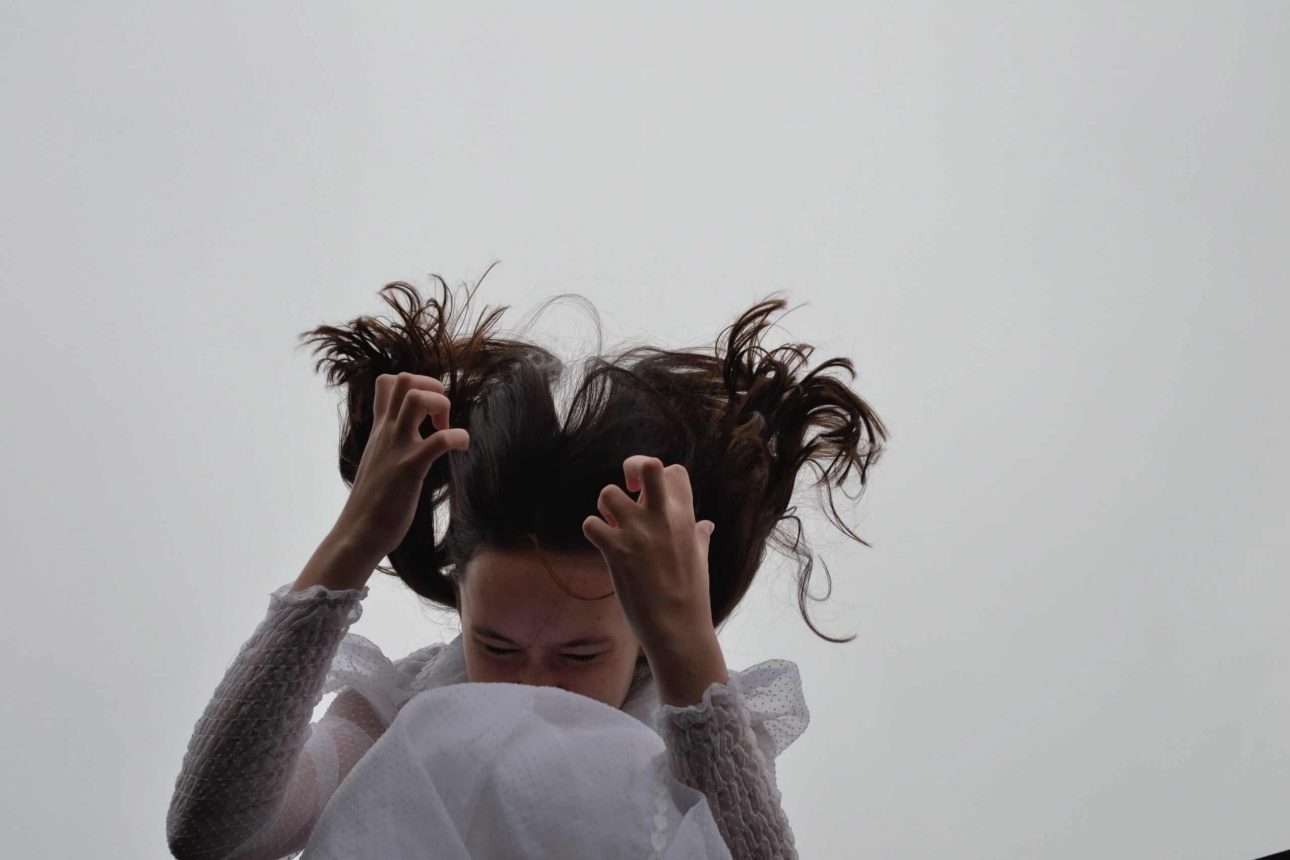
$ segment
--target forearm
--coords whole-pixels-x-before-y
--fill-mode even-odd
[[[332,655],[352,620],[361,612],[355,593],[334,599],[326,597],[274,599],[267,615],[233,661],[195,727],[177,779],[167,818],[167,839],[174,857],[221,858],[265,827],[282,800],[307,735],[310,719]]]

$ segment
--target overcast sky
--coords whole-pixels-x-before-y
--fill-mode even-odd
[[[336,464],[338,401],[295,338],[304,329],[389,311],[376,294],[389,281],[473,283],[496,261],[478,294],[515,326],[542,298],[577,291],[601,312],[607,343],[706,344],[751,303],[778,290],[794,304],[777,335],[855,362],[855,387],[893,434],[861,502],[838,507],[872,549],[848,541],[803,499],[806,537],[833,573],[834,596],[813,615],[843,646],[815,638],[796,612],[789,563],[772,558],[721,639],[732,668],[776,657],[798,662],[813,723],[778,760],[782,797],[803,858],[1253,858],[1290,847],[1290,678],[1287,345],[1290,212],[1290,6],[1282,3],[756,4],[468,4],[10,3],[1,9],[4,209],[0,229],[8,400],[3,487],[7,612],[0,840],[12,857],[165,857],[165,812],[193,726],[236,652],[266,613],[269,591],[295,578],[347,498]],[[357,631],[396,657],[455,632],[394,579],[376,575]],[[577,357],[588,318],[570,302],[547,312],[533,334]]]

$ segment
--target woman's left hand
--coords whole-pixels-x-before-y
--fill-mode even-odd
[[[617,484],[605,485],[598,498],[598,508],[604,520],[590,514],[583,524],[584,535],[605,557],[621,607],[647,655],[687,641],[694,633],[713,634],[709,589],[708,550],[714,523],[706,519],[696,523],[688,471],[680,464],[664,465],[656,456],[632,455],[623,462],[628,491],[639,493],[635,501]]]

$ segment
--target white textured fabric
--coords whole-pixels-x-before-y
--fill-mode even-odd
[[[731,857],[703,793],[676,780],[669,771],[663,740],[638,720],[592,698],[550,687],[468,682],[420,692],[404,705],[391,725],[344,780],[326,806],[304,850],[301,860],[347,860],[358,857],[458,860],[617,858],[624,860],[695,860]]]
[[[167,839],[172,855],[181,860],[275,860],[301,852],[336,790],[416,694],[467,682],[461,640],[426,646],[391,663],[374,643],[347,630],[360,618],[368,588],[332,590],[317,584],[293,593],[290,582],[272,591],[265,617],[237,653],[196,724],[176,782],[166,820]],[[685,708],[659,705],[648,663],[639,665],[621,712],[658,732],[667,750],[672,775],[703,794],[735,860],[797,857],[793,837],[776,785],[774,760],[810,722],[795,664],[775,659],[742,671],[731,670],[729,684],[712,683],[699,703]],[[322,718],[310,724],[315,705],[329,692],[339,693]]]

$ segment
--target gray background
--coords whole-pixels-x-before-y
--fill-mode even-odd
[[[389,280],[473,282],[497,259],[479,294],[515,327],[543,297],[578,291],[602,311],[608,342],[707,343],[753,301],[779,289],[797,308],[780,320],[779,337],[854,360],[859,390],[889,425],[893,439],[861,503],[838,506],[874,549],[857,546],[811,512],[805,535],[834,572],[834,597],[815,612],[827,633],[860,635],[845,647],[815,639],[796,613],[788,564],[772,561],[721,639],[733,668],[780,656],[798,662],[814,721],[780,760],[781,790],[803,857],[1253,857],[1290,847],[1290,709],[1286,368],[1290,9],[1286,3],[701,5],[538,4],[88,4],[9,2],[3,8],[3,360],[7,373],[3,507],[7,616],[0,840],[10,856],[165,857],[164,815],[190,731],[233,655],[263,616],[271,589],[293,580],[345,502],[335,458],[338,401],[294,338],[306,328],[388,310],[375,294]],[[398,584],[378,576],[356,629],[394,655],[452,635],[451,619],[421,609]],[[568,302],[543,315],[534,332],[573,356],[585,349],[586,314]]]

